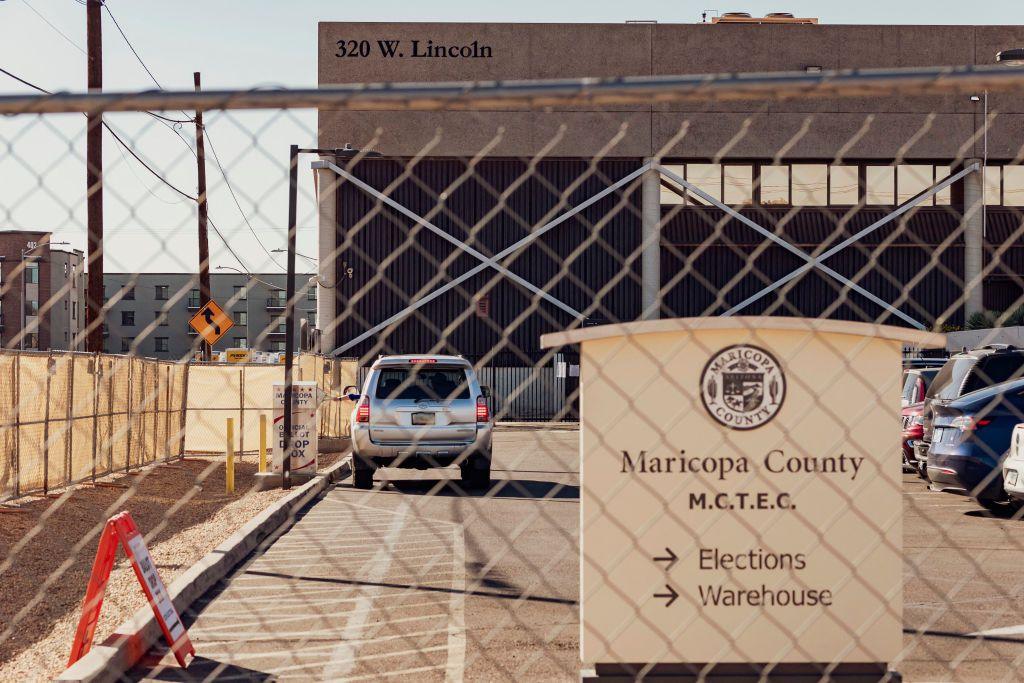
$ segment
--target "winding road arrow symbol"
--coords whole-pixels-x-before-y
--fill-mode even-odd
[[[668,556],[655,557],[651,558],[656,562],[666,562],[665,570],[669,571],[679,559],[670,548],[666,547],[665,550]]]
[[[653,598],[666,598],[668,599],[664,606],[669,608],[675,601],[679,595],[675,589],[668,584],[665,584],[665,587],[668,591],[668,593],[661,593],[653,594]]]
[[[213,326],[216,335],[220,335],[221,331],[219,326],[214,323],[214,313],[210,308],[206,308],[203,312],[205,322],[209,325]]]

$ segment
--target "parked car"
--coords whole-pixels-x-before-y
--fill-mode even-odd
[[[1004,489],[1011,498],[1019,502],[1024,502],[1024,423],[1015,426],[1011,436],[1009,453],[1003,465],[1003,473]]]
[[[940,372],[941,367],[928,367],[926,368],[912,368],[904,370],[903,375],[904,379],[900,406],[905,407],[921,403],[925,400],[927,390],[935,376]]]
[[[931,419],[933,406],[948,403],[967,393],[1016,378],[1024,376],[1024,349],[1002,344],[994,344],[952,355],[933,379],[927,390],[923,412],[923,434],[915,445],[915,454],[920,472],[927,476],[927,456],[931,441]]]
[[[971,496],[984,507],[991,510],[1006,509],[1012,502],[1004,488],[1003,465],[1008,452],[1015,427],[1024,420],[1024,379],[1016,379],[966,394],[953,401],[933,404],[933,437],[928,455],[928,473],[935,488]]]
[[[918,471],[917,461],[914,450],[916,442],[921,439],[923,432],[923,413],[924,405],[923,401],[903,408],[901,412],[902,429],[901,440],[901,452],[904,471]]]
[[[459,465],[463,483],[471,489],[486,486],[490,480],[492,420],[488,404],[489,390],[480,386],[471,364],[462,357],[439,355],[380,356],[373,364],[358,395],[353,394],[354,386],[345,390],[357,402],[351,417],[353,454],[353,481],[356,488],[372,488],[374,471],[381,467],[428,468]]]

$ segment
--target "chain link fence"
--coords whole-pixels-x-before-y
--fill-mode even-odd
[[[316,290],[319,352],[299,355],[293,380],[315,380],[322,392],[319,433],[356,441],[355,477],[323,492],[205,596],[181,607],[199,656],[184,674],[160,648],[122,677],[474,680],[622,680],[661,675],[691,679],[842,680],[1019,680],[1024,657],[1018,469],[1022,446],[1024,351],[996,346],[946,360],[960,330],[983,330],[980,346],[1014,339],[1024,308],[1024,149],[1016,133],[1024,83],[1020,70],[967,67],[908,71],[736,75],[544,82],[355,86],[302,91],[0,96],[3,188],[0,213],[7,225],[39,225],[33,210],[52,217],[54,233],[84,242],[86,194],[65,166],[81,167],[84,120],[72,125],[65,114],[103,113],[145,165],[114,153],[103,186],[135,246],[108,238],[107,261],[132,272],[194,269],[179,244],[192,239],[191,153],[145,153],[148,142],[169,132],[150,113],[201,109],[220,152],[220,197],[231,211],[215,214],[210,260],[254,278],[256,255],[285,240],[286,200],[295,200],[300,250],[316,251],[314,284],[295,288],[297,300]],[[178,459],[188,451],[221,453],[227,416],[237,419],[238,451],[253,451],[280,367],[190,364],[196,345],[173,361],[101,354],[8,352],[0,355],[4,509],[0,580],[34,571],[0,610],[0,673],[61,672],[99,529],[116,510],[149,510],[142,530],[167,583],[203,554],[281,498],[248,480],[191,516],[224,481],[224,458]],[[326,142],[334,116],[381,111],[413,116],[429,139],[410,152],[388,153],[392,132],[384,125],[345,148]],[[72,486],[53,499],[27,496],[174,458],[181,469],[153,468],[116,479],[117,495],[79,513],[90,527],[54,551],[35,544],[90,495]],[[7,345],[47,338],[72,284],[27,290],[31,261],[3,270],[3,308],[34,293],[40,306]],[[97,642],[141,606],[123,580]],[[137,352],[166,331],[146,318],[128,345]],[[381,356],[407,355],[402,378],[387,377]],[[290,196],[288,145],[305,149]],[[161,299],[185,310],[191,279]],[[185,188],[184,208],[165,209],[167,186]],[[238,292],[220,303],[231,315],[252,304]],[[109,293],[105,313],[125,311],[124,296]],[[502,151],[518,137],[530,136],[529,153]],[[155,484],[174,495],[146,507]],[[67,147],[56,162],[34,151]],[[452,367],[473,371],[449,387]],[[483,483],[466,472],[487,461]],[[642,122],[659,114],[657,136]],[[34,559],[56,551],[57,566]],[[281,334],[275,317],[262,335]]]

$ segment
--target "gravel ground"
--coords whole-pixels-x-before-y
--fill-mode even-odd
[[[249,454],[235,467],[236,493],[225,494],[223,457],[192,457],[169,466],[150,467],[134,474],[105,479],[118,487],[80,486],[67,490],[58,498],[27,497],[13,502],[26,513],[0,513],[0,680],[48,680],[65,668],[102,525],[113,513],[129,510],[146,539],[147,545],[166,584],[237,530],[242,525],[285,493],[279,490],[257,492],[252,489],[256,467],[254,456]],[[145,604],[145,598],[123,553],[120,549],[101,611],[95,642],[101,642],[122,622]],[[321,468],[336,462],[340,454],[321,455]]]

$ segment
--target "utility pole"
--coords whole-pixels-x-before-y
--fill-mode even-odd
[[[87,350],[91,352],[103,352],[103,319],[104,281],[103,244],[102,113],[90,111],[87,115],[87,261],[88,265],[87,316],[88,333],[87,338]],[[102,0],[87,0],[87,83],[89,91],[102,91],[102,53],[101,20]]]
[[[202,110],[196,110],[195,115],[197,170],[198,186],[197,190],[198,206],[198,241],[199,275],[200,307],[205,306],[211,299],[211,291],[209,265],[208,222],[208,212]],[[203,341],[202,346],[203,360],[210,361],[212,353],[211,345]],[[194,72],[194,85],[197,92],[201,89],[201,77],[200,72]]]
[[[297,203],[297,176],[299,149],[297,145],[290,145],[288,224],[286,270],[287,270],[285,314],[286,318],[284,411],[283,418],[284,423],[282,477],[282,488],[286,490],[291,487],[291,449],[293,422],[292,406],[293,396],[293,376],[295,343],[294,310]]]

